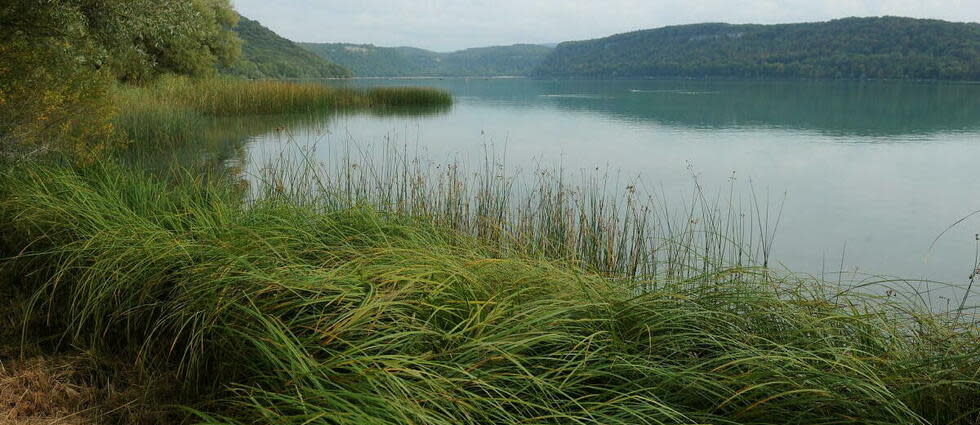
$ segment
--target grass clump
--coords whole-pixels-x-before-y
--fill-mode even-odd
[[[749,269],[715,271],[690,279],[664,282],[638,293],[639,282],[608,278],[563,262],[501,249],[431,221],[365,207],[337,207],[324,200],[297,199],[273,186],[245,203],[240,192],[220,183],[191,178],[163,181],[109,164],[79,169],[43,166],[10,167],[0,173],[0,238],[19,266],[34,270],[26,284],[36,291],[35,313],[48,312],[75,344],[109,348],[147,363],[177,371],[203,400],[194,406],[200,424],[659,424],[663,423],[768,424],[972,424],[980,418],[980,340],[976,327],[865,295],[828,296],[819,282],[781,279]]]
[[[206,116],[231,116],[294,113],[411,106],[428,107],[446,107],[452,104],[452,96],[438,89],[406,87],[400,88],[378,88],[362,90],[330,87],[322,84],[279,81],[273,80],[246,80],[231,78],[192,79],[184,77],[165,76],[146,87],[123,89],[118,97],[123,105],[164,104],[188,109]]]
[[[664,281],[690,280],[722,270],[768,266],[780,213],[756,200],[735,196],[737,182],[733,177],[727,194],[707,195],[696,180],[690,200],[677,209],[667,208],[657,195],[642,191],[636,179],[625,179],[597,169],[574,176],[563,169],[540,167],[529,170],[508,170],[504,159],[489,150],[475,170],[458,159],[438,164],[403,146],[387,143],[377,148],[349,143],[341,146],[328,146],[329,152],[319,153],[288,145],[282,153],[264,164],[247,167],[246,178],[256,182],[254,196],[281,197],[298,202],[341,209],[367,205],[389,214],[414,217],[472,237],[503,252],[564,260],[591,272],[609,277],[633,279],[649,285]]]
[[[328,120],[330,114],[366,111],[373,114],[422,114],[444,111],[453,105],[451,95],[441,90],[425,88],[375,88],[363,90],[330,87],[320,84],[265,80],[253,81],[231,78],[194,79],[175,76],[164,76],[146,86],[120,86],[113,91],[112,98],[119,111],[113,118],[113,123],[132,143],[129,150],[143,152],[161,148],[171,149],[196,144],[218,143],[227,144],[237,143],[243,138],[266,132],[285,129],[289,123]]]
[[[367,96],[371,105],[377,105],[383,107],[422,107],[434,105],[449,105],[453,102],[450,94],[441,90],[409,87],[376,87],[367,90]]]

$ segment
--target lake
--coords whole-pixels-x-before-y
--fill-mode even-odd
[[[965,220],[933,243],[944,230],[980,207],[980,84],[893,82],[729,81],[540,81],[524,79],[359,79],[324,83],[359,87],[415,85],[441,87],[455,94],[452,110],[437,113],[385,115],[369,114],[338,115],[317,123],[291,123],[286,131],[292,143],[283,143],[283,131],[271,131],[250,139],[245,154],[248,162],[259,163],[295,146],[316,145],[321,153],[330,145],[395,143],[422,148],[432,159],[483,157],[485,148],[506,153],[508,166],[518,168],[561,165],[564,170],[615,170],[628,182],[634,176],[666,203],[690,200],[695,179],[708,194],[726,193],[732,186],[744,196],[752,194],[775,213],[781,210],[773,247],[773,261],[790,270],[836,279],[838,270],[848,271],[849,281],[870,274],[967,284],[975,263],[980,217]]]

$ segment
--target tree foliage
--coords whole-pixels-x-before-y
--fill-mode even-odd
[[[647,77],[718,77],[783,78],[980,80],[980,25],[908,18],[884,17],[880,18],[851,18],[818,23],[766,25],[701,24],[669,27],[628,33],[595,40],[562,43],[533,74],[538,77],[575,77],[596,78]]]
[[[0,25],[5,29],[2,42],[6,44],[19,40],[28,44],[61,43],[69,45],[82,64],[97,69],[107,68],[118,78],[124,80],[141,80],[163,73],[198,75],[210,72],[216,63],[231,63],[238,57],[240,41],[231,30],[239,17],[226,0],[16,0],[12,3],[0,8]]]
[[[201,75],[213,72],[216,63],[230,63],[237,58],[240,42],[231,30],[238,17],[227,0],[11,0],[0,6],[0,149],[0,153],[53,148],[83,151],[89,155],[105,147],[113,138],[107,93],[116,80],[138,82],[166,73]]]
[[[114,134],[109,118],[112,114],[112,107],[105,101],[111,79],[107,72],[83,66],[83,59],[74,55],[76,49],[65,43],[30,43],[17,42],[0,45],[0,134],[0,158],[44,151],[55,147],[78,154],[80,158],[91,158],[113,141]]]

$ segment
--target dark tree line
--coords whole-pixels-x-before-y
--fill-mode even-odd
[[[443,53],[409,47],[384,47],[338,43],[300,43],[303,47],[330,61],[341,65],[351,70],[355,75],[378,77],[413,76],[520,76],[527,75],[553,50],[546,46],[523,44],[508,46],[497,46],[467,49],[448,53]]]
[[[619,78],[624,77],[690,77],[886,79],[980,80],[980,25],[908,18],[885,17],[881,18],[851,18],[819,23],[764,25],[703,24],[669,27],[622,34],[596,40],[562,43],[533,73],[539,77]]]

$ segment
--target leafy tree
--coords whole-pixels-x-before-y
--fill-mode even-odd
[[[18,42],[36,45],[54,42],[68,45],[83,65],[98,69],[107,68],[118,78],[124,80],[139,80],[163,73],[198,75],[212,72],[215,63],[229,64],[238,58],[240,41],[231,30],[239,17],[226,0],[15,0],[4,6],[0,6],[0,26],[4,29],[1,41],[4,45]]]
[[[114,112],[106,99],[112,78],[106,71],[87,66],[84,56],[78,55],[80,49],[69,43],[53,40],[31,42],[17,40],[0,45],[0,159],[13,155],[19,156],[55,148],[80,154],[80,158],[92,158],[116,140],[109,118]]]
[[[213,73],[216,63],[230,64],[237,58],[241,43],[230,29],[238,17],[227,0],[9,0],[0,7],[0,155],[55,148],[73,151],[91,157],[116,140],[110,121],[112,110],[106,95],[116,81],[144,81],[164,73],[199,75]]]

